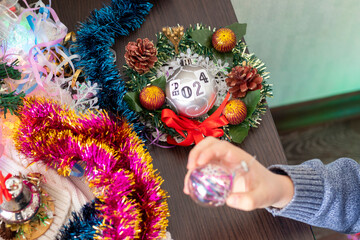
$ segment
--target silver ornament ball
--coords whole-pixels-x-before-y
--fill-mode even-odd
[[[166,84],[166,96],[168,104],[180,115],[190,118],[194,118],[199,117],[207,113],[213,106],[215,102],[217,94],[217,86],[214,77],[203,67],[191,65],[183,66],[176,70],[172,75],[168,77]]]
[[[34,217],[39,210],[41,201],[39,192],[36,186],[29,182],[17,176],[14,176],[5,181],[5,185],[12,197],[11,201],[4,201],[0,206],[0,219],[9,224],[18,223],[22,223],[27,221]]]

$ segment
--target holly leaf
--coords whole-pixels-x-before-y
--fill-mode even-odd
[[[223,64],[226,62],[228,63],[230,68],[233,66],[233,53],[231,52],[223,53],[219,52],[214,49],[213,50],[214,62],[216,63],[219,58],[221,60]]]
[[[232,141],[236,143],[241,143],[248,135],[248,134],[250,127],[248,124],[244,123],[241,123],[237,125],[230,125],[229,128],[229,134],[231,138]]]
[[[166,84],[166,80],[165,76],[162,76],[156,79],[151,82],[152,85],[157,86],[163,90],[165,93]]]
[[[253,116],[252,115],[256,108],[258,103],[259,103],[261,97],[260,92],[260,90],[256,90],[254,91],[248,91],[246,96],[245,97],[241,99],[245,104],[247,108],[247,117]]]
[[[213,114],[217,109],[218,107],[217,106],[213,106],[207,113],[209,116]]]
[[[212,31],[208,29],[201,29],[197,30],[194,30],[194,31],[190,33],[191,38],[199,43],[204,46],[209,47],[207,48],[212,48],[212,39],[213,31]]]
[[[237,42],[242,39],[245,34],[246,34],[246,30],[247,24],[245,23],[246,24],[242,24],[235,22],[237,23],[234,23],[228,26],[225,27],[230,29],[235,33]]]
[[[143,109],[141,106],[139,98],[139,94],[136,92],[127,92],[124,96],[124,101],[129,105],[130,109],[136,112],[140,112],[144,110]]]

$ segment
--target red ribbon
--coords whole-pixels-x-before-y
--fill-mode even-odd
[[[6,201],[10,201],[12,198],[12,197],[5,185],[6,180],[10,178],[13,175],[9,174],[5,177],[3,175],[1,171],[0,172],[0,204],[4,203],[3,202],[2,194],[3,196],[4,194]]]
[[[230,96],[229,92],[222,103],[216,111],[210,116],[201,123],[201,122],[178,115],[169,109],[163,109],[161,119],[167,126],[175,129],[181,136],[185,138],[182,142],[178,142],[169,135],[168,134],[167,141],[170,144],[184,146],[190,146],[193,142],[198,143],[205,138],[203,136],[208,136],[219,137],[223,136],[224,132],[220,127],[227,125],[229,123],[225,116],[220,116]]]

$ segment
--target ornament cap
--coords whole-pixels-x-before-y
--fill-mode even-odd
[[[0,219],[7,223],[20,223],[25,222],[31,219],[37,212],[40,206],[40,194],[37,188],[31,183],[17,176],[15,176],[8,179],[5,183],[6,187],[11,195],[12,195],[12,199],[9,201],[4,201],[0,206]]]

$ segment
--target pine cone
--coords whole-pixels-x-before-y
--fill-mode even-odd
[[[6,240],[10,240],[15,238],[16,237],[16,233],[15,231],[11,231],[11,229],[6,227],[6,225],[3,221],[0,225],[0,237]]]
[[[233,98],[240,98],[245,97],[248,91],[252,91],[257,90],[262,88],[262,84],[263,78],[257,73],[257,69],[250,66],[248,66],[244,63],[243,62],[243,66],[239,65],[233,68],[232,69],[225,81],[226,81],[228,87],[230,87],[229,91],[232,95]]]
[[[136,42],[129,42],[125,49],[126,51],[124,58],[125,57],[126,62],[129,66],[140,74],[143,74],[149,71],[154,65],[157,60],[158,60],[156,56],[157,54],[157,50],[152,41],[151,42],[148,38],[142,39],[138,38]]]

